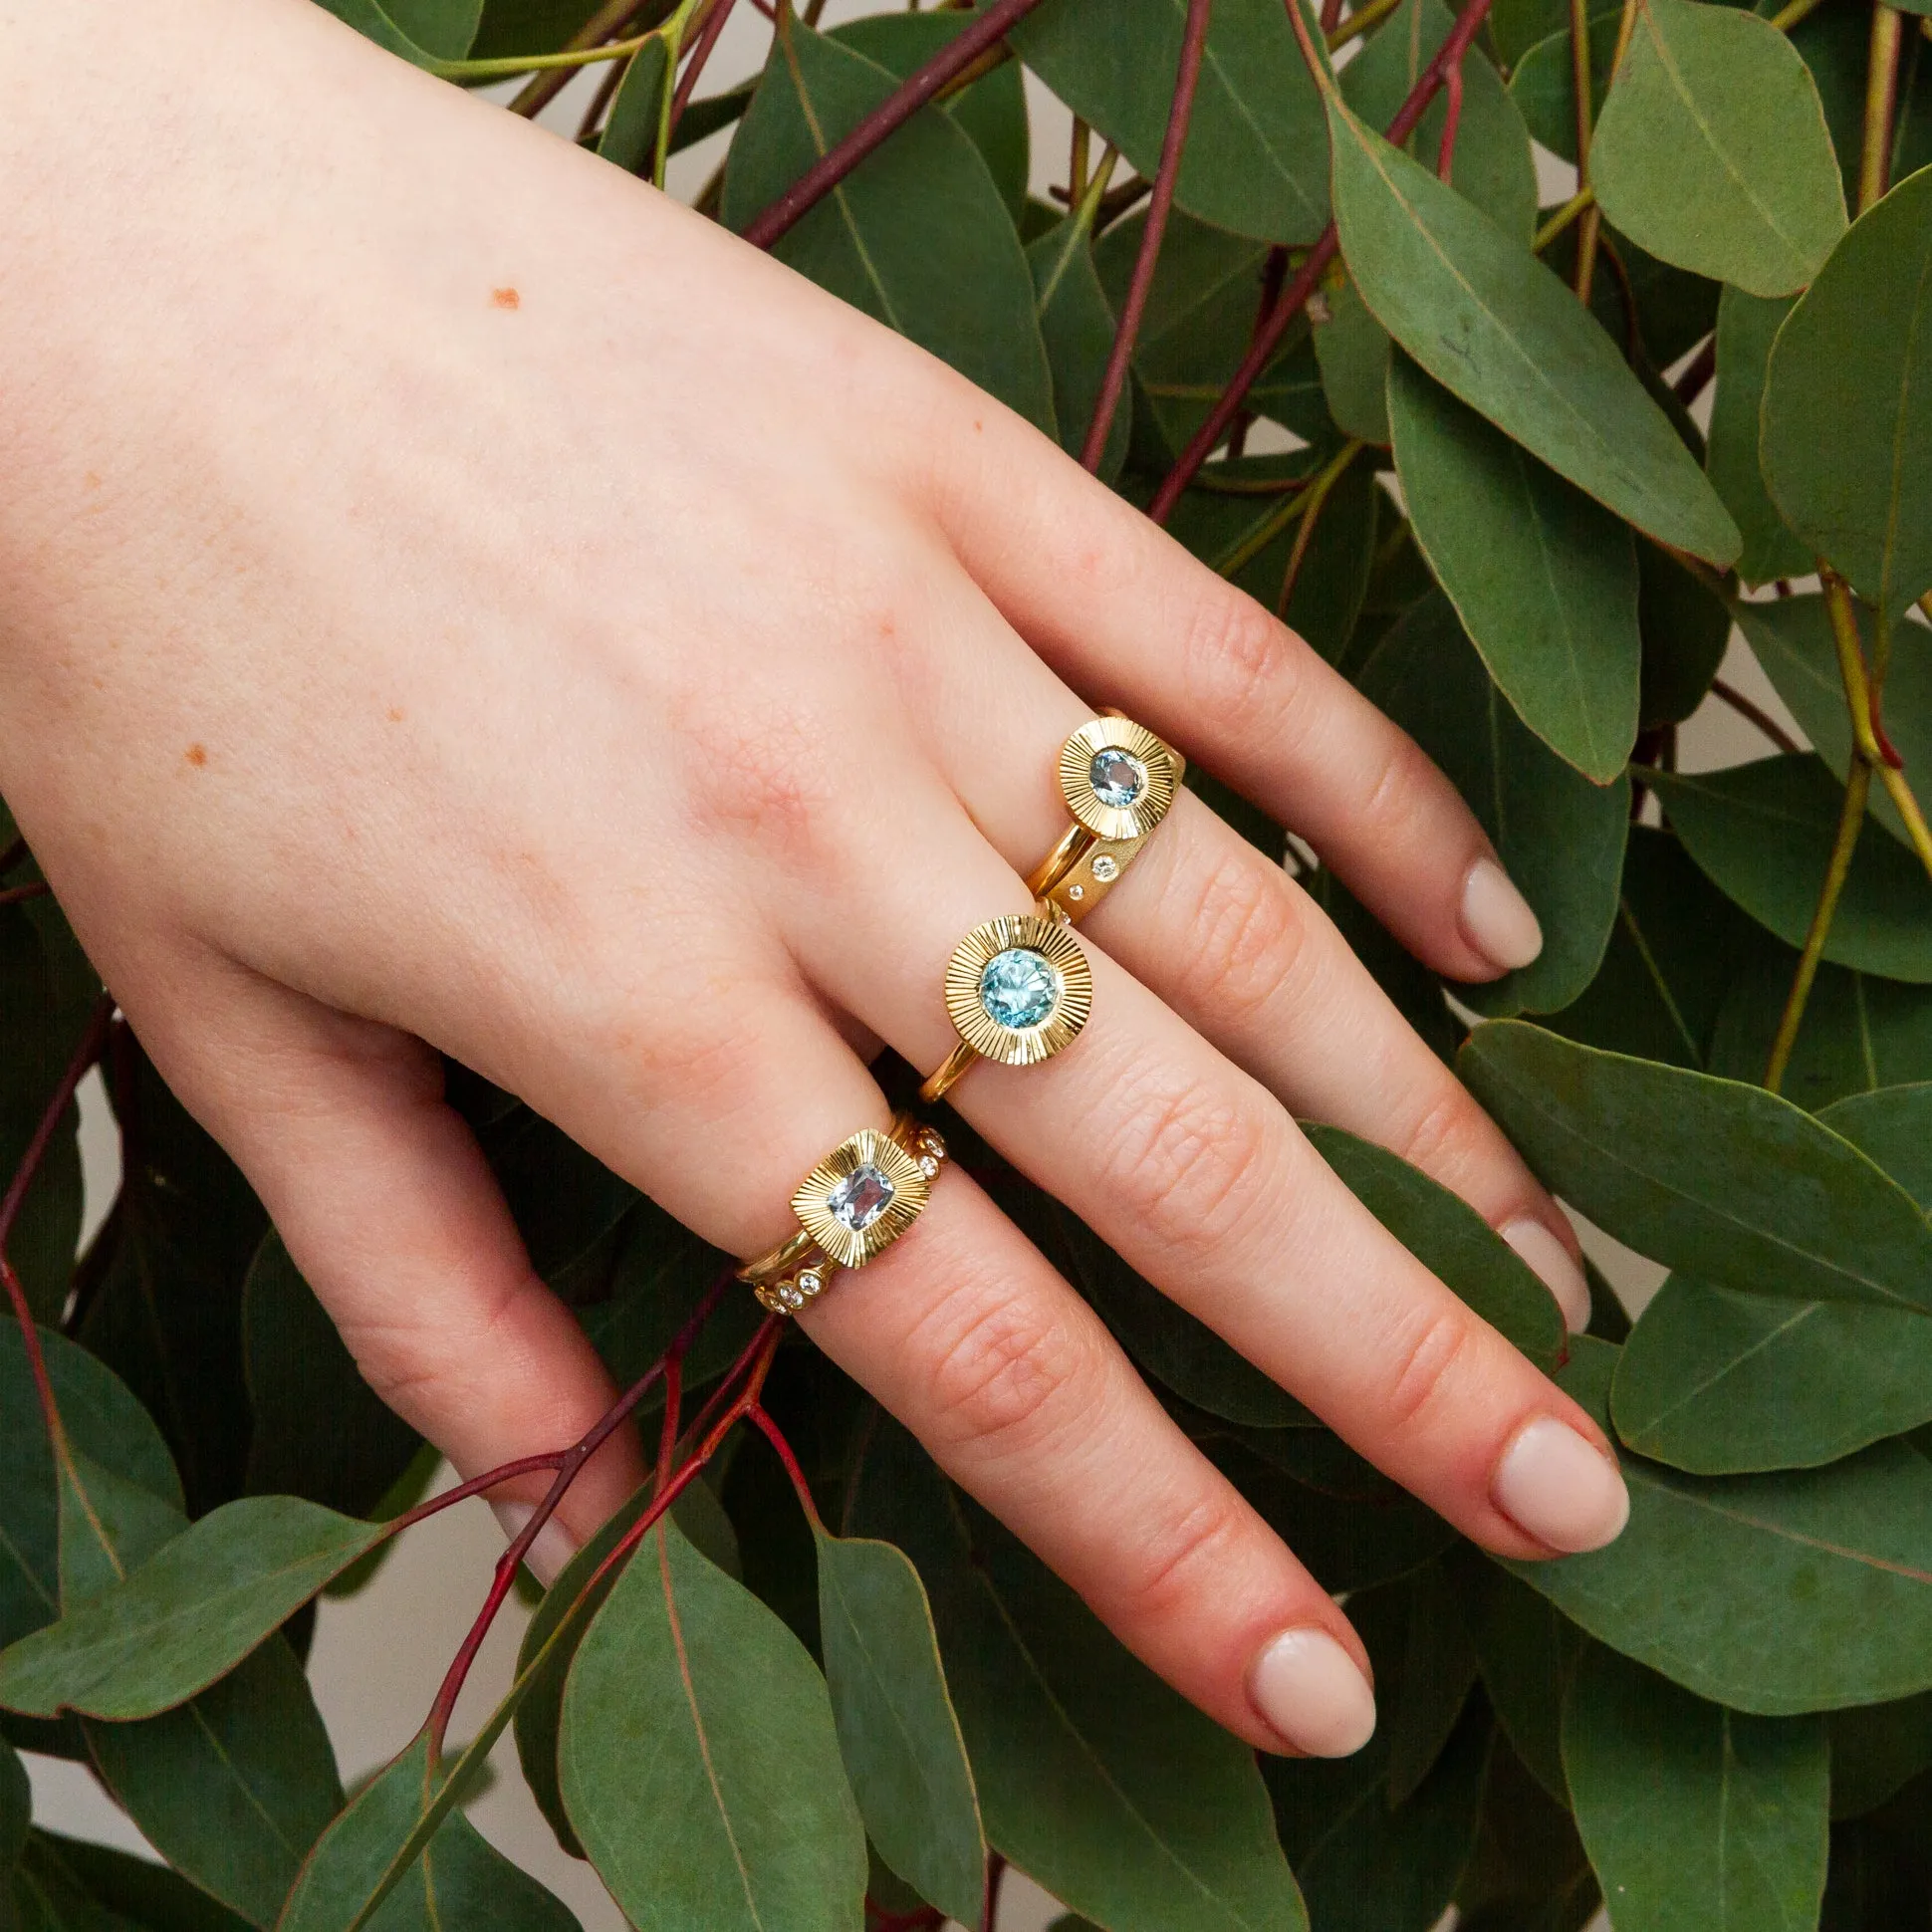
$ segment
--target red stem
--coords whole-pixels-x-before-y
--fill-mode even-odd
[[[761,1405],[755,1405],[747,1412],[747,1419],[760,1429],[779,1457],[791,1481],[800,1502],[815,1530],[823,1530],[824,1526],[804,1472],[791,1445],[767,1410]]]
[[[1007,1867],[1007,1860],[997,1850],[988,1853],[981,1932],[995,1932],[1002,1883]]]
[[[1323,0],[1319,23],[1325,37],[1331,35],[1340,24],[1342,17],[1342,0]]]
[[[52,889],[45,881],[35,881],[0,891],[0,907],[47,895]]]
[[[669,129],[673,133],[693,94],[698,81],[734,8],[735,0],[719,0],[703,27],[677,84],[669,116]]]
[[[1444,74],[1444,86],[1446,97],[1445,119],[1438,150],[1437,171],[1440,179],[1446,183],[1451,181],[1454,153],[1462,109],[1464,81],[1461,62],[1459,61]]]
[[[929,100],[1037,6],[1042,0],[1001,0],[909,78],[748,225],[742,237],[756,247],[770,248]]]
[[[1717,355],[1715,335],[1707,340],[1672,387],[1678,401],[1687,407],[1696,400],[1715,374]]]
[[[1255,339],[1239,369],[1166,478],[1147,512],[1155,523],[1164,523],[1192,478],[1220,442],[1253,385],[1267,365],[1294,317],[1301,312],[1336,251],[1338,237],[1331,219]],[[1493,0],[1470,0],[1446,41],[1424,71],[1386,130],[1386,139],[1402,146],[1429,106],[1449,69],[1458,64],[1487,16]],[[1306,32],[1295,0],[1287,0],[1298,32]]]
[[[1189,0],[1172,99],[1149,207],[1133,272],[1087,431],[1082,461],[1088,473],[1098,473],[1124,385],[1134,344],[1145,312],[1174,195],[1190,123],[1209,25],[1212,0]]]

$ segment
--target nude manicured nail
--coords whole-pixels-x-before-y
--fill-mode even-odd
[[[1525,1218],[1513,1221],[1500,1230],[1503,1239],[1548,1287],[1564,1315],[1569,1331],[1578,1333],[1587,1328],[1592,1313],[1590,1291],[1582,1271],[1556,1234],[1539,1221]]]
[[[1570,1427],[1550,1416],[1531,1421],[1514,1439],[1498,1464],[1491,1491],[1493,1503],[1525,1532],[1555,1551],[1580,1554],[1610,1543],[1623,1529],[1629,1514],[1628,1494],[1614,1462]]]
[[[578,1546],[559,1522],[553,1517],[538,1534],[523,1560],[524,1564],[545,1587],[549,1587],[577,1553]],[[507,1542],[515,1541],[535,1513],[533,1505],[519,1502],[505,1502],[491,1505]]]
[[[1460,917],[1465,938],[1500,970],[1511,970],[1531,964],[1543,950],[1543,934],[1536,914],[1497,860],[1486,856],[1477,862],[1464,881]]]
[[[1337,1641],[1324,1630],[1311,1626],[1284,1631],[1269,1642],[1254,1661],[1249,1680],[1250,1696],[1265,1721],[1293,1747],[1314,1757],[1345,1757],[1360,1749],[1375,1731],[1376,1711],[1373,1690],[1355,1662]]]

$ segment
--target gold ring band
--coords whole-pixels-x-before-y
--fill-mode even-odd
[[[957,944],[946,969],[943,998],[961,1043],[920,1088],[921,1100],[929,1103],[943,1096],[974,1063],[983,1058],[1011,1065],[1034,1065],[1063,1051],[1084,1029],[1092,1008],[1091,967],[1063,914],[1043,900],[1032,914],[1005,915],[975,927]]]
[[[1118,881],[1170,808],[1186,771],[1183,757],[1146,728],[1117,713],[1104,713],[1084,724],[1064,742],[1057,766],[1061,791],[1075,822],[1028,880],[1029,890],[1072,922],[1082,918]]]
[[[906,1232],[926,1206],[931,1186],[947,1157],[943,1138],[908,1112],[900,1112],[887,1129],[865,1128],[845,1139],[809,1173],[793,1195],[792,1206],[802,1225],[795,1234],[738,1270],[738,1278],[751,1286],[758,1301],[773,1315],[794,1316],[819,1297],[841,1270],[861,1268]]]

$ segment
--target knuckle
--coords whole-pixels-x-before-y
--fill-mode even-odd
[[[1294,662],[1302,647],[1293,634],[1251,599],[1229,587],[1217,586],[1204,600],[1186,629],[1183,647],[1191,697],[1215,723],[1230,727],[1250,725],[1256,704],[1280,705],[1283,687],[1295,687]]]
[[[1182,993],[1193,997],[1210,996],[1218,1008],[1245,1015],[1266,1003],[1295,971],[1308,935],[1298,889],[1284,871],[1245,847],[1222,858],[1204,874],[1189,927],[1191,943],[1180,963]]]
[[[987,1296],[937,1353],[927,1377],[927,1410],[932,1424],[952,1442],[969,1444],[981,1451],[1017,1452],[1038,1449],[1062,1424],[1062,1418],[1091,1411],[1101,1359],[1092,1337],[1064,1317],[995,1292]]]
[[[1245,1096],[1152,1087],[1141,1093],[1123,1096],[1118,1125],[1101,1165],[1104,1184],[1133,1222],[1182,1257],[1219,1251],[1229,1243],[1262,1190],[1257,1183],[1267,1169],[1273,1135],[1262,1109]]]
[[[1406,828],[1428,789],[1427,780],[1434,769],[1426,755],[1406,733],[1391,729],[1369,765],[1366,787],[1352,816],[1364,837],[1370,841],[1396,838]]]
[[[1392,1150],[1411,1165],[1439,1178],[1446,1172],[1459,1171],[1464,1163],[1460,1157],[1477,1130],[1482,1116],[1473,1099],[1460,1085],[1447,1079],[1430,1092],[1417,1116],[1410,1121]]]
[[[1459,1308],[1436,1308],[1419,1313],[1408,1332],[1399,1337],[1391,1358],[1391,1370],[1384,1405],[1389,1420],[1399,1428],[1412,1429],[1424,1423],[1447,1397],[1454,1374],[1473,1337],[1472,1320]]]
[[[1231,1555],[1250,1527],[1250,1512],[1233,1489],[1219,1486],[1158,1531],[1146,1551],[1146,1569],[1135,1579],[1130,1593],[1137,1609],[1154,1616],[1180,1609],[1201,1596],[1204,1578],[1211,1590],[1215,1578],[1237,1571]]]
[[[835,776],[823,745],[804,712],[782,703],[746,701],[724,716],[692,708],[676,721],[693,812],[699,828],[798,860],[810,859],[818,847],[821,826],[829,823]]]

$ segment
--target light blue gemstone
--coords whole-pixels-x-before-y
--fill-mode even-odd
[[[892,1202],[896,1191],[890,1179],[875,1165],[865,1161],[837,1184],[827,1198],[827,1209],[833,1217],[854,1233],[862,1233],[873,1224]]]
[[[1063,985],[1061,974],[1041,953],[1028,948],[1012,948],[999,953],[984,967],[979,984],[979,1000],[988,1017],[1007,1030],[1021,1031],[1038,1026],[1051,1016],[1061,1000]]]
[[[1108,747],[1095,754],[1090,763],[1089,778],[1095,796],[1106,806],[1118,808],[1130,807],[1142,796],[1148,785],[1148,771],[1141,762],[1119,748]]]

